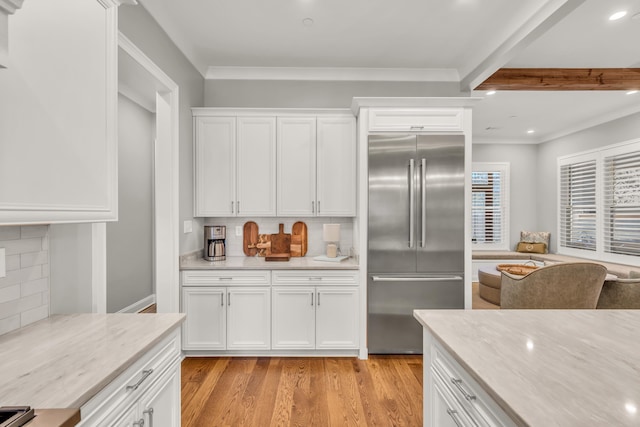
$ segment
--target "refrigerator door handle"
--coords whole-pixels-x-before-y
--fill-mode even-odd
[[[421,240],[420,245],[422,248],[426,247],[426,159],[422,157],[421,162],[421,176],[420,180],[421,192]]]
[[[414,234],[415,220],[414,216],[415,206],[415,184],[414,186],[415,160],[410,158],[409,163],[409,181],[408,179],[409,192],[409,248],[414,248]]]
[[[460,276],[454,275],[453,276],[425,277],[395,277],[383,276],[385,277],[377,276],[372,276],[372,280],[375,282],[411,282],[418,281],[422,282],[439,281],[458,281],[464,279]]]

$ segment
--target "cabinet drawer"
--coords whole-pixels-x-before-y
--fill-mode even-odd
[[[108,425],[110,419],[117,417],[127,408],[133,404],[162,374],[166,370],[173,364],[179,363],[182,358],[180,342],[180,329],[178,328],[148,352],[105,387],[81,408],[82,420],[80,426]]]
[[[484,426],[491,426],[510,427],[515,425],[502,410],[482,388],[464,369],[438,346],[432,346],[432,364],[431,369],[435,377],[441,379],[443,383],[469,414],[472,419],[475,420],[477,425]]]
[[[320,270],[308,270],[304,271],[294,270],[278,270],[272,272],[273,284],[284,285],[296,285],[307,284],[316,286],[344,284],[345,285],[357,285],[358,281],[358,276],[357,271]]]
[[[262,270],[218,270],[214,271],[210,270],[186,270],[182,272],[182,286],[202,286],[257,285],[269,285],[271,282],[271,272]]]
[[[405,132],[409,131],[420,132],[436,131],[455,132],[463,132],[463,124],[464,110],[461,108],[430,108],[412,109],[371,109],[369,116],[369,131],[401,131]]]

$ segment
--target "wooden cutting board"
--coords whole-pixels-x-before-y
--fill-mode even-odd
[[[270,243],[271,241],[271,254],[289,254],[290,250],[291,240],[291,234],[287,233],[284,233],[284,224],[279,224],[279,234],[271,234]]]
[[[258,252],[257,244],[258,242],[258,233],[259,229],[257,224],[253,221],[249,221],[244,224],[243,231],[243,251],[246,256],[255,256]]]
[[[271,236],[270,234],[259,234],[258,237],[258,242],[256,246],[258,250],[258,256],[263,257],[271,254],[271,244],[270,240]]]
[[[303,257],[306,255],[308,242],[307,235],[307,225],[303,222],[299,221],[293,224],[292,229],[290,252],[292,257]]]

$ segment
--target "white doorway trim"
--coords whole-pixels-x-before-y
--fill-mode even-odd
[[[154,158],[154,201],[154,230],[155,236],[154,271],[157,312],[179,312],[179,170],[179,86],[123,34],[119,31],[118,46],[151,75],[156,85],[156,140]]]

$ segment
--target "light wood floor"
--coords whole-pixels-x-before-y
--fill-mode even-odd
[[[244,357],[186,358],[182,364],[182,427],[208,426],[284,426],[308,427],[343,426],[422,426],[422,355],[410,356],[372,356],[367,360],[352,358],[248,358]]]

